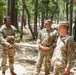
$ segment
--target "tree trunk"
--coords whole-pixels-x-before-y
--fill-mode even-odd
[[[21,32],[20,37],[22,40],[23,36],[23,26],[24,14],[24,4],[22,7],[22,14],[21,25]]]
[[[44,25],[45,13],[45,6],[46,5],[42,4],[42,14],[40,15],[42,15],[41,22],[41,29],[43,29]],[[42,0],[42,2],[43,4],[44,0]]]
[[[46,3],[46,16],[45,17],[47,21],[48,17],[48,13],[49,9],[48,10],[49,6],[48,7],[49,3],[49,0],[47,0]]]
[[[73,0],[70,0],[70,21],[69,30],[69,34],[72,35],[72,27],[73,15],[72,16],[73,12]]]
[[[42,12],[42,16],[41,25],[41,29],[43,29],[44,25],[44,23],[45,13],[43,9]]]
[[[14,20],[15,27],[17,28],[18,31],[18,7],[15,7],[15,14],[14,12],[15,18],[14,17],[15,22]],[[17,0],[15,1],[15,5],[17,5]]]
[[[17,16],[17,9],[15,7],[15,3],[17,6],[17,1],[15,0],[6,0],[6,4],[7,8],[6,7],[7,12],[6,10],[6,15],[11,17],[11,24],[15,26],[17,29],[18,31],[18,29]]]
[[[38,9],[38,0],[36,0],[35,3],[35,13],[34,24],[34,35],[36,39],[38,35],[37,28],[37,21]]]
[[[25,0],[22,0],[22,1],[24,5],[25,10],[26,8],[26,12],[28,16],[28,25],[31,33],[33,37],[34,40],[35,38],[34,34],[30,25],[30,14],[25,3]]]
[[[11,24],[15,26],[15,22],[14,24],[15,18],[15,0],[11,0]]]
[[[68,0],[66,0],[66,19],[68,22]]]
[[[11,0],[6,0],[6,8],[7,6],[6,11],[6,15],[9,16],[11,15]]]

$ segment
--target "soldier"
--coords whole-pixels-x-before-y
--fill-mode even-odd
[[[54,67],[54,75],[70,75],[70,70],[72,66],[72,64],[75,58],[74,59],[75,55],[74,57],[75,53],[75,47],[73,37],[68,34],[68,29],[69,23],[66,21],[62,21],[64,22],[60,22],[58,29],[58,31],[60,35],[58,38],[56,47],[53,54],[51,61],[51,63]]]
[[[39,75],[40,71],[41,71],[41,67],[43,62],[44,57],[45,59],[45,75],[49,75],[50,73],[50,65],[51,67],[50,63],[49,59],[50,60],[55,46],[55,42],[56,36],[57,31],[51,28],[52,24],[52,21],[50,20],[46,20],[45,22],[45,26],[40,33],[39,33],[37,42],[39,47],[38,60],[36,66],[36,74],[34,75]]]
[[[15,53],[14,46],[14,42],[16,29],[15,27],[11,25],[11,20],[9,16],[6,16],[4,19],[4,26],[3,24],[0,30],[2,36],[4,40],[4,41],[1,42],[6,42],[7,44],[8,45],[4,45],[4,43],[2,43],[2,48],[3,46],[2,53],[2,60],[1,65],[2,71],[2,75],[5,75],[6,68],[7,58],[8,56],[9,62],[10,71],[11,75],[16,75],[13,70],[14,70],[14,59]]]

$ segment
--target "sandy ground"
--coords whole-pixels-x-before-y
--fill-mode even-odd
[[[15,55],[15,64],[14,64],[14,67],[15,68],[14,71],[17,75],[34,75],[34,72],[35,72],[35,64],[37,60],[37,56],[38,56],[38,48],[36,44],[29,44],[29,43],[20,43],[20,44],[18,43],[18,44],[17,43],[15,48],[16,48],[16,55]],[[76,75],[76,65],[70,70],[73,72],[71,75]],[[7,69],[6,69],[6,75],[10,75],[10,72],[9,72],[9,65],[8,65],[9,63],[7,62]],[[41,71],[40,75],[46,75],[44,74],[44,67],[42,66],[42,71]],[[1,65],[0,65],[0,75],[1,75]],[[1,60],[3,60],[0,58],[0,63],[1,63]],[[54,75],[52,73],[50,75]],[[8,61],[8,60],[7,60]]]

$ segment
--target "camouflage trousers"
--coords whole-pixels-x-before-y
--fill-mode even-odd
[[[40,73],[42,65],[44,59],[45,57],[45,62],[44,60],[45,64],[45,75],[49,75],[50,73],[51,66],[50,61],[50,60],[52,56],[52,54],[51,50],[45,51],[44,51],[40,49],[38,53],[38,59],[36,65],[36,75],[38,75]]]
[[[2,62],[1,63],[2,71],[5,71],[6,69],[7,57],[9,60],[9,66],[12,71],[14,68],[14,58],[15,52],[14,48],[10,49],[7,47],[3,47],[2,52],[1,56],[2,54]]]

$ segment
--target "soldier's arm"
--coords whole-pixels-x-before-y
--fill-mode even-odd
[[[3,36],[2,32],[2,28],[0,28],[0,41],[2,45],[10,46],[8,45],[10,45]]]
[[[67,54],[67,65],[64,71],[64,74],[70,74],[70,71],[73,60],[74,62],[75,56],[74,57],[75,53],[75,46],[74,41],[71,37],[68,41],[68,45]]]
[[[50,48],[55,48],[56,46],[58,35],[58,33],[55,29],[53,36],[54,34],[53,38],[54,38],[52,45],[51,44]]]
[[[0,40],[2,45],[10,46],[8,45],[10,45],[6,40],[6,38],[5,40],[0,32]]]
[[[75,44],[73,38],[74,37],[70,37],[68,41],[68,49],[67,56],[68,58],[67,67],[71,68],[69,67],[71,67],[71,63],[74,61],[75,57]]]
[[[41,38],[41,34],[42,30],[38,35],[37,43],[38,47],[42,49],[43,50],[44,50],[44,46],[42,46],[41,42],[42,44]]]
[[[53,50],[56,46],[56,41],[54,39],[52,46],[51,44],[50,48],[53,48]]]
[[[38,35],[37,41],[37,45],[40,46],[41,44],[41,31]]]

